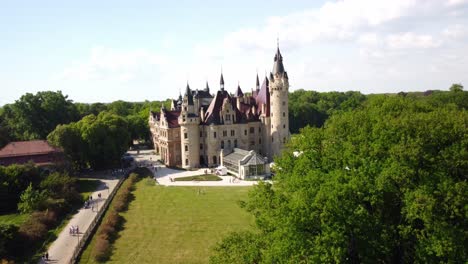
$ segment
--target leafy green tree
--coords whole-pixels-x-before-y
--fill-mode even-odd
[[[77,120],[79,116],[76,107],[71,100],[70,100],[60,92],[45,91],[35,94],[27,93],[14,103],[9,105],[4,106],[3,113],[4,121],[11,131],[11,136],[16,139],[20,140],[43,139],[59,124],[66,124]]]
[[[252,255],[261,257],[247,263],[324,263],[336,262],[359,263],[462,263],[468,259],[468,182],[468,113],[454,104],[435,106],[429,98],[373,96],[359,109],[348,112],[338,112],[329,118],[323,128],[305,128],[293,139],[289,148],[275,163],[277,167],[274,186],[270,184],[258,184],[249,195],[249,199],[243,206],[256,217],[256,230],[246,235],[232,234],[221,243],[225,248],[217,248],[212,259],[248,259]],[[251,236],[256,237],[255,252],[241,252],[236,249]],[[300,151],[302,155],[294,156],[292,151]],[[236,255],[227,257],[228,252]]]
[[[13,250],[12,251],[15,241],[16,238],[17,240],[18,232],[18,227],[14,225],[8,224],[0,224],[0,256],[2,256],[2,258],[6,256],[10,256]]]
[[[58,126],[55,130],[50,133],[48,138],[51,143],[64,149],[64,152],[69,156],[73,163],[79,167],[87,167],[88,165],[94,168],[104,168],[119,165],[121,156],[128,149],[130,140],[130,134],[128,124],[126,119],[113,113],[107,112],[101,112],[98,116],[88,115],[78,122],[63,126]]]
[[[461,84],[454,84],[450,87],[450,91],[453,92],[459,92],[463,91],[463,87],[464,88]]]
[[[47,197],[45,193],[45,192],[38,190],[33,189],[31,182],[23,193],[22,193],[20,197],[20,201],[18,204],[18,210],[23,214],[32,212],[33,211],[37,210],[42,206],[45,201]]]
[[[19,200],[20,194],[32,183],[33,187],[37,187],[43,178],[40,170],[31,163],[23,165],[14,164],[6,167],[0,165],[0,212],[7,213],[16,211]]]
[[[74,169],[78,169],[86,167],[87,162],[86,157],[86,146],[81,136],[81,133],[75,122],[67,125],[59,125],[46,137],[49,143],[54,146],[61,147],[64,151],[64,153],[72,163]]]

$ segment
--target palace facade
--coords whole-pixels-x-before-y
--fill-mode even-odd
[[[261,85],[257,73],[255,89],[248,93],[244,93],[238,84],[236,91],[232,94],[225,90],[223,73],[221,73],[219,90],[212,94],[207,82],[205,89],[193,90],[187,85],[184,96],[172,101],[171,109],[161,108],[159,113],[151,111],[149,118],[149,124],[155,149],[167,166],[179,166],[185,168],[196,168],[204,166],[212,167],[221,164],[223,156],[237,153],[235,149],[253,151],[270,162],[274,156],[279,155],[284,145],[289,138],[288,101],[289,80],[283,64],[283,59],[278,46],[274,59],[273,69],[268,78],[266,76]]]

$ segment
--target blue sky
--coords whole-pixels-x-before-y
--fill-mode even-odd
[[[356,90],[367,93],[410,91],[423,91],[429,89],[447,89],[453,83],[468,84],[468,0],[398,0],[390,1],[350,0],[346,1],[79,1],[13,1],[0,3],[0,105],[13,102],[25,93],[46,90],[61,90],[76,102],[108,102],[121,99],[130,101],[159,100],[177,96],[180,89],[184,90],[187,80],[193,89],[202,88],[207,80],[213,91],[219,88],[219,75],[222,66],[227,89],[233,91],[239,82],[243,90],[248,91],[254,86],[256,71],[262,77],[271,69],[278,36],[292,90],[300,89],[323,91],[339,91]]]

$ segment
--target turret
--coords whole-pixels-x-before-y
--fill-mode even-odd
[[[277,51],[274,57],[274,62],[273,69],[270,75],[269,92],[270,90],[270,106],[271,128],[271,158],[280,154],[283,148],[285,143],[289,140],[289,136],[288,99],[289,86],[288,77],[283,64],[283,58],[278,45]]]
[[[188,83],[187,84],[186,91],[183,102],[181,112],[179,116],[179,121],[181,137],[182,166],[184,168],[196,168],[200,166],[199,159],[199,129],[200,119],[194,107],[193,95]]]
[[[237,109],[241,110],[241,103],[244,103],[244,94],[241,89],[239,83],[236,91],[234,95],[234,96],[236,99],[236,103]]]

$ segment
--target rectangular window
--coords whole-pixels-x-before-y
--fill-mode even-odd
[[[226,115],[226,121],[230,121],[230,117],[232,117],[230,115]]]
[[[223,137],[226,137],[227,135],[227,131],[223,131]]]
[[[216,138],[217,137],[216,132],[213,132],[213,137]]]
[[[231,130],[231,136],[235,136],[235,130]]]
[[[200,131],[200,137],[203,137],[203,133],[204,132]]]
[[[203,150],[203,144],[200,144],[200,150]]]
[[[255,132],[254,127],[251,127],[250,130],[250,134],[253,134]]]
[[[185,145],[185,151],[188,151],[188,145]]]
[[[187,139],[188,137],[187,133],[184,133],[184,139]]]
[[[244,135],[247,135],[247,130],[245,130],[244,133]]]
[[[261,131],[261,127],[259,127],[258,130],[259,134]]]

